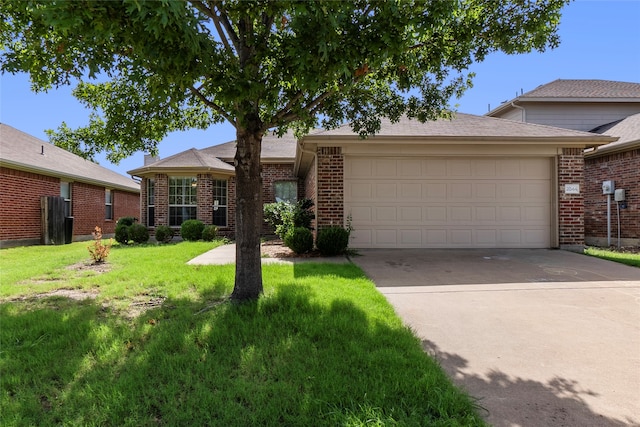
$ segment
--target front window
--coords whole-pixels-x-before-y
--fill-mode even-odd
[[[155,226],[155,179],[147,179],[147,226],[151,227]]]
[[[227,210],[228,206],[227,201],[228,201],[227,194],[227,180],[213,180],[213,224],[220,227],[227,227]]]
[[[60,196],[64,199],[65,215],[67,217],[71,216],[71,182],[60,182]]]
[[[274,183],[274,193],[276,202],[280,202],[282,201],[294,203],[297,201],[297,181],[280,181]]]
[[[195,177],[169,177],[169,226],[180,226],[184,221],[197,218],[197,181]]]
[[[113,218],[113,194],[111,190],[106,188],[105,193],[105,219],[110,220],[114,219]]]

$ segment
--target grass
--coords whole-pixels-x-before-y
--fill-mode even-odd
[[[632,266],[636,267],[640,267],[640,253],[622,252],[606,249],[591,247],[585,249],[584,253],[588,255]]]
[[[237,305],[226,302],[233,286],[234,266],[187,266],[185,262],[216,244],[184,242],[176,245],[112,248],[107,272],[91,274],[67,267],[87,259],[86,242],[63,246],[7,249],[0,251],[0,268],[2,272],[0,314],[0,426],[42,425],[104,426],[207,425],[243,426],[292,425],[364,425],[467,426],[484,424],[473,401],[453,385],[437,364],[422,351],[420,341],[404,326],[386,300],[355,265],[316,264],[268,265],[263,267],[265,294],[258,302]],[[58,289],[70,289],[93,298],[74,299],[50,293]]]

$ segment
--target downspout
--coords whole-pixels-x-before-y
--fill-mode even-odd
[[[526,123],[526,111],[524,107],[520,106],[515,104],[515,101],[512,101],[510,104],[512,107],[518,109],[522,111],[522,115],[521,113],[522,118],[522,122]]]

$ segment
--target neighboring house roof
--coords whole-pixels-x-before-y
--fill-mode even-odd
[[[590,132],[618,137],[617,141],[602,146],[584,154],[588,157],[595,157],[608,154],[640,148],[640,112],[621,120],[597,127]]]
[[[77,181],[110,188],[139,193],[140,189],[139,183],[129,178],[58,147],[5,124],[0,124],[0,165],[5,167],[59,178],[65,180]]]
[[[499,114],[503,111],[512,107],[513,102],[523,103],[528,102],[615,102],[640,102],[640,83],[603,80],[573,79],[558,79],[549,83],[542,85],[511,100],[507,101],[485,115],[494,116]]]

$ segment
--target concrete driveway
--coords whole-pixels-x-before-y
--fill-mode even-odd
[[[395,308],[398,313],[423,341],[424,349],[437,359],[455,382],[476,398],[488,422],[495,426],[640,426],[640,269],[559,250],[422,250],[362,250],[352,260],[365,271]]]

